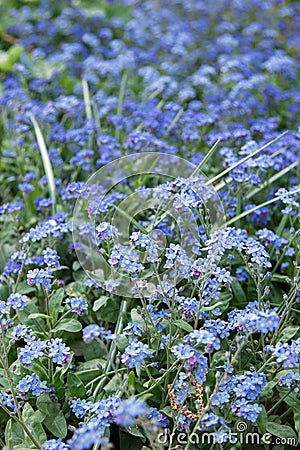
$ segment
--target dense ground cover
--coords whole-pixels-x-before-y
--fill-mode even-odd
[[[1,445],[10,450],[38,448],[44,450],[116,448],[125,449],[282,449],[297,448],[300,435],[299,309],[299,152],[300,146],[299,111],[300,3],[295,1],[217,0],[213,2],[164,0],[76,3],[62,0],[58,2],[3,3],[0,28],[0,150],[1,154],[0,309],[2,331],[0,365],[0,403]]]

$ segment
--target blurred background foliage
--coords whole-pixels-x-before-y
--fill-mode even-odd
[[[23,47],[19,45],[16,39],[5,32],[5,31],[9,25],[15,22],[15,18],[11,14],[12,9],[18,10],[25,7],[33,9],[39,6],[51,9],[53,17],[61,12],[63,8],[75,6],[74,7],[84,9],[86,13],[91,15],[96,14],[103,14],[108,18],[115,17],[119,17],[126,21],[130,20],[131,16],[129,6],[117,2],[113,2],[102,0],[62,0],[58,1],[32,0],[0,0],[0,79],[1,77],[1,73],[12,71],[14,65],[25,51]]]

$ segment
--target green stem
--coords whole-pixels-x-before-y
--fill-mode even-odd
[[[279,405],[293,392],[289,391],[284,395],[284,396],[280,398],[272,408],[268,411],[268,415],[271,415],[272,412],[276,410]]]
[[[159,385],[161,384],[161,382],[174,367],[178,364],[178,361],[176,361],[164,374],[164,375],[157,379],[156,382],[145,391],[144,391],[141,393],[136,395],[136,398],[140,398],[149,393]]]
[[[112,360],[113,360],[116,354],[117,349],[116,345],[112,340],[112,344],[108,355],[106,364],[104,370],[104,374],[102,375],[106,375],[104,379],[98,383],[94,393],[94,398],[95,400],[99,391],[103,386],[110,370],[112,364]],[[118,336],[122,331],[123,327],[124,320],[123,322],[124,314],[127,312],[129,300],[128,299],[122,301],[120,311],[118,317],[116,326],[115,330],[115,334]]]
[[[14,418],[16,421],[20,423],[25,432],[36,447],[36,448],[40,448],[39,444],[38,443],[27,427],[25,423],[23,422],[22,417],[17,398],[13,385],[12,379],[10,374],[7,362],[8,362],[7,351],[5,341],[5,337],[2,331],[2,337],[4,352],[4,359],[0,354],[0,359],[3,367],[6,374],[7,378],[16,408],[17,412],[17,416],[13,415],[10,412],[10,416]]]

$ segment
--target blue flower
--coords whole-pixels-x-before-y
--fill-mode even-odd
[[[57,338],[53,339],[53,337],[51,340],[47,341],[47,347],[48,357],[52,358],[54,363],[61,366],[65,365],[69,362],[71,357],[70,348],[66,346],[66,344],[62,342],[62,338]]]
[[[44,356],[44,351],[47,345],[47,343],[43,341],[39,340],[36,340],[35,338],[32,338],[28,339],[27,343],[24,348],[21,348],[19,355],[19,359],[22,365],[26,367],[30,366],[33,360],[41,357]]]
[[[155,408],[149,408],[150,413],[147,413],[147,417],[151,420],[151,422],[160,427],[161,427],[165,428],[169,426],[169,422],[170,423],[165,414],[162,413]]]
[[[18,294],[20,293],[16,293],[10,295],[7,300],[7,304],[11,306],[14,309],[23,310],[25,307],[29,299],[24,295]]]
[[[296,340],[292,340],[290,344],[286,343],[279,342],[274,346],[269,345],[265,347],[265,351],[272,353],[277,359],[277,363],[283,363],[283,368],[290,368],[297,367],[300,359],[300,337]]]
[[[114,420],[116,424],[124,427],[129,426],[134,424],[136,418],[144,415],[149,414],[150,410],[146,403],[143,401],[136,400],[134,396],[126,400],[121,403],[118,408],[115,412],[114,416]]]
[[[228,392],[224,391],[222,392],[217,393],[212,397],[211,402],[212,406],[220,406],[220,405],[228,403],[230,401],[230,397]]]
[[[101,337],[101,339],[110,340],[115,339],[115,337],[110,330],[106,330],[102,327],[99,326],[95,324],[93,324],[86,326],[83,330],[83,341],[87,343],[91,342],[95,339],[99,337]]]
[[[82,400],[77,398],[74,398],[70,403],[70,408],[77,418],[83,418],[91,409],[94,405],[92,402],[87,402],[86,400]]]
[[[96,228],[97,232],[98,232],[97,236],[101,241],[103,240],[107,240],[111,238],[116,237],[118,234],[117,228],[111,225],[107,222],[101,222]]]
[[[143,328],[142,325],[136,322],[131,323],[130,321],[127,326],[123,329],[123,333],[127,336],[133,336],[131,335],[140,336],[142,335]]]
[[[11,213],[17,212],[23,209],[24,206],[22,202],[20,201],[14,201],[16,202],[7,203],[0,205],[0,215],[13,214]]]
[[[226,424],[225,419],[213,413],[207,413],[203,415],[201,419],[201,428],[208,428],[215,427],[218,425],[224,425]]]
[[[15,404],[12,394],[8,394],[1,390],[0,391],[0,405],[6,406],[8,408],[15,414],[17,413],[16,405]]]
[[[130,368],[135,368],[145,364],[145,360],[148,358],[153,358],[152,350],[150,350],[148,345],[134,340],[125,350],[121,358],[122,363],[123,363]]]
[[[18,384],[17,388],[23,398],[27,393],[31,392],[33,396],[38,396],[45,392],[48,392],[52,390],[47,386],[47,385],[46,381],[41,381],[37,375],[35,374],[31,374],[33,375],[28,375],[21,379]]]
[[[205,351],[209,353],[213,352],[215,350],[219,350],[220,348],[220,341],[214,334],[207,330],[203,329],[199,330],[197,330],[191,333],[185,337],[185,341],[191,344],[196,347],[200,346],[201,345],[205,345]]]
[[[47,269],[48,270],[40,269],[33,269],[35,270],[30,270],[27,274],[27,281],[29,285],[43,286],[45,289],[50,290],[53,276],[51,271]]]
[[[41,447],[41,450],[65,450],[70,449],[69,445],[63,443],[61,439],[52,439],[43,443]]]
[[[66,299],[65,303],[70,306],[71,311],[77,313],[75,314],[82,315],[86,310],[87,312],[88,306],[87,302],[83,297],[79,297],[75,298],[71,297],[71,298]]]
[[[232,410],[237,416],[248,420],[254,423],[256,422],[259,414],[262,410],[262,407],[257,404],[252,404],[244,399],[240,399],[242,400],[238,400],[232,404]]]
[[[61,268],[60,267],[59,259],[60,259],[59,255],[58,255],[56,250],[48,248],[42,251],[44,263],[48,268],[53,267],[57,269]]]

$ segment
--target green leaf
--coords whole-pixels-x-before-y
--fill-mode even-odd
[[[30,366],[30,368],[33,372],[39,376],[41,380],[47,380],[49,376],[49,372],[40,360],[36,358],[36,359],[33,360]]]
[[[105,392],[109,395],[111,395],[118,391],[118,390],[120,386],[120,376],[117,374],[112,377],[112,378],[103,388]]]
[[[298,435],[298,439],[300,442],[300,411],[299,413],[298,411],[294,413],[294,417],[295,429]]]
[[[40,411],[46,415],[46,416],[43,422],[45,426],[55,437],[60,438],[65,438],[67,434],[67,423],[65,417],[63,413],[60,409],[60,407],[58,403],[51,400],[48,393],[43,393],[37,400],[37,406]]]
[[[114,341],[114,342],[118,349],[119,350],[123,352],[128,345],[128,340],[126,336],[119,335]]]
[[[284,401],[287,405],[291,407],[293,411],[299,411],[300,409],[300,399],[298,394],[294,392],[290,391],[289,395],[287,396],[285,395],[289,392],[289,388],[283,387],[278,388],[280,395],[280,397],[283,398],[284,396]]]
[[[266,428],[267,431],[273,435],[279,437],[283,439],[295,439],[295,444],[297,441],[297,436],[295,432],[290,426],[286,425],[279,424],[274,422],[268,422]]]
[[[55,333],[61,331],[73,332],[77,332],[81,330],[82,329],[82,325],[78,320],[74,319],[69,319],[65,318],[67,319],[62,319],[57,326],[53,330]]]
[[[140,325],[144,325],[144,319],[143,319],[141,314],[140,313],[137,309],[133,308],[131,311],[131,316],[132,322],[136,322],[140,324]]]
[[[28,316],[28,319],[37,319],[39,318],[49,320],[51,319],[51,317],[45,314],[41,313],[33,313]]]
[[[15,46],[10,47],[8,51],[0,51],[0,71],[9,72],[13,70],[13,68],[14,64],[18,61],[20,57],[23,52],[23,47],[18,45],[13,45]]]
[[[86,288],[83,284],[83,283],[79,281],[76,281],[67,285],[67,292],[68,292],[70,296],[71,294],[76,297],[80,297],[81,296],[86,292]]]
[[[135,391],[135,387],[136,379],[134,371],[130,371],[130,372],[128,376],[128,390],[131,395],[133,395]]]
[[[261,394],[261,397],[268,397],[272,394],[273,390],[273,389],[278,383],[279,379],[291,372],[290,368],[279,372],[276,375],[273,379],[274,380],[269,381],[264,387]]]
[[[23,295],[34,292],[35,291],[35,287],[31,286],[24,282],[20,282],[19,286],[18,287],[18,293],[22,294]]]
[[[287,326],[282,332],[279,337],[279,341],[282,342],[287,342],[294,337],[297,332],[299,332],[300,328],[299,326]]]
[[[22,427],[16,422],[11,419],[9,419],[6,425],[5,432],[5,441],[8,448],[8,450],[14,450],[16,446],[17,445],[23,443],[25,437],[24,434]]]
[[[131,433],[126,432],[122,430],[119,431],[120,437],[120,450],[141,450],[144,441],[146,440],[143,434],[133,426],[132,427],[128,427],[127,430]]]
[[[71,396],[73,397],[84,398],[86,393],[85,387],[79,376],[75,373],[69,372],[68,374],[67,381],[67,385]]]
[[[183,329],[183,330],[188,332],[189,333],[194,331],[193,327],[189,324],[185,322],[182,320],[175,320],[174,323],[178,328]]]
[[[167,406],[161,410],[163,413],[169,417],[173,417],[174,413],[174,410],[170,407],[172,406]]]
[[[272,281],[275,281],[283,283],[291,284],[291,280],[288,276],[284,275],[279,275],[281,274],[274,273],[272,276]]]
[[[262,407],[262,410],[259,415],[258,418],[257,422],[259,426],[260,430],[260,431],[262,434],[266,433],[267,427],[268,418],[267,413],[264,406],[263,405],[259,405]]]
[[[6,373],[4,369],[0,369],[0,385],[5,388],[5,390],[9,391],[10,389],[10,385],[6,375]]]
[[[74,272],[79,270],[81,267],[81,265],[79,261],[74,261],[72,265],[72,269]]]
[[[96,359],[92,359],[86,362],[82,363],[80,363],[77,369],[76,375],[78,376],[83,383],[85,383],[90,381],[97,376],[102,373],[104,360],[98,358]]]
[[[106,305],[101,308],[99,312],[100,317],[104,320],[110,322],[116,322],[117,320],[120,309],[120,299],[115,297],[114,299],[110,298],[108,298]]]
[[[203,309],[204,310],[209,311],[219,308],[222,312],[227,309],[229,302],[232,298],[232,294],[230,293],[223,293],[222,295],[221,293],[220,299],[216,303],[212,303],[208,306],[204,306]]]
[[[102,306],[105,306],[109,298],[110,297],[105,296],[101,296],[100,298],[95,301],[93,307],[93,311],[95,311],[95,312],[99,310]]]
[[[64,295],[64,289],[60,288],[51,295],[49,299],[49,310],[50,314],[54,321],[55,323],[57,320],[58,316],[61,306]]]
[[[48,439],[41,423],[45,418],[46,414],[39,411],[34,411],[31,405],[27,402],[23,409],[22,415],[22,419],[38,443],[41,445]],[[24,442],[24,446],[31,447],[32,442],[26,434]]]
[[[236,303],[240,305],[248,303],[247,302],[247,300],[246,295],[240,283],[237,279],[238,278],[233,278],[232,281],[231,286],[234,296],[236,300]]]

